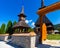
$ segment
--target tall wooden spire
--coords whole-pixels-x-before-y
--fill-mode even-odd
[[[22,8],[20,14],[18,15],[19,19],[19,22],[21,20],[25,20],[26,15],[24,13],[24,6],[22,4]]]
[[[24,13],[24,0],[22,0],[22,8],[20,14],[18,15],[19,19],[19,22],[21,20],[25,20],[25,16],[26,17]]]
[[[22,6],[20,14],[18,15],[19,19],[17,24],[12,27],[15,29],[19,29],[19,32],[28,32],[28,30],[30,27],[27,23],[26,25],[25,19],[26,15],[24,13],[24,6],[23,1],[25,0],[22,0]]]
[[[22,5],[21,14],[24,14],[24,0],[22,0]]]
[[[44,7],[44,0],[41,0],[41,7]]]
[[[21,15],[22,14],[24,14],[24,6],[22,5]]]

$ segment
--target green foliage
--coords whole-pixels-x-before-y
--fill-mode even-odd
[[[19,29],[15,29],[15,31],[11,28],[18,22],[14,21],[12,24],[12,21],[8,21],[7,25],[3,24],[2,25],[0,29],[0,34],[9,33],[10,35],[14,33],[14,32],[17,33],[19,32]],[[35,31],[32,29],[34,28],[29,28],[28,31],[29,32]],[[23,32],[23,31],[22,30],[22,32]]]
[[[0,34],[9,33],[9,34],[13,34],[13,30],[12,27],[18,22],[14,21],[12,24],[12,21],[8,21],[7,27],[5,24],[2,24],[1,28],[0,26]],[[17,33],[17,28],[16,31]]]
[[[60,40],[60,34],[48,34],[47,39],[52,40]]]
[[[13,24],[13,26],[18,22],[14,21]]]
[[[34,31],[33,28],[30,28],[29,27],[28,32],[30,32]]]
[[[2,24],[1,28],[0,29],[0,34],[4,34],[5,32],[5,24]]]
[[[14,29],[15,34],[17,31],[18,33],[18,29]],[[18,22],[14,21],[13,24],[13,26]]]
[[[1,33],[1,29],[0,27],[0,31]]]
[[[55,26],[54,24],[54,29],[57,30],[59,30],[60,32],[60,24],[56,24]]]
[[[13,22],[9,21],[6,28],[6,33],[13,34],[12,23]]]

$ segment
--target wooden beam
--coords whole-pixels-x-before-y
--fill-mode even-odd
[[[38,11],[37,13],[40,15],[50,13],[48,12],[52,12],[56,10],[60,10],[60,2],[58,2],[56,3],[46,7],[39,10]]]
[[[40,40],[39,40],[42,45],[42,31],[43,19],[43,15],[41,15],[40,18],[40,33],[41,37],[40,35]]]

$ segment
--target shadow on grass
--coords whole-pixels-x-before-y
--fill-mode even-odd
[[[39,43],[38,48],[60,48],[60,47],[48,45],[46,44],[40,44]]]

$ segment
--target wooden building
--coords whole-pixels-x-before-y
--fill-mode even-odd
[[[48,19],[46,15],[43,16],[43,21],[42,22],[46,24],[47,28],[47,33],[49,34],[53,32],[54,28],[52,22]],[[40,23],[41,25],[40,20],[40,15],[35,24],[35,30],[37,28],[39,32],[40,30]],[[38,11],[43,8],[47,7],[44,5],[44,0],[41,0],[41,8],[40,7]]]
[[[25,22],[26,15],[24,13],[24,6],[22,6],[22,10],[20,14],[18,15],[19,19],[17,23],[17,25],[16,23],[13,27],[14,31],[16,29],[20,30],[17,32],[21,33],[21,32],[25,33],[29,31],[27,30],[31,27]]]
[[[60,10],[60,2],[58,2],[56,3],[46,7],[42,6],[42,8],[38,10],[37,14],[39,15],[40,21],[40,29],[39,34],[40,32],[40,39],[39,40],[42,44],[43,41],[47,39],[47,30],[48,32],[47,28],[49,27],[50,29],[51,25],[47,26],[47,24],[45,23],[43,23],[43,19],[45,15],[46,14],[50,12],[52,12],[56,10]],[[42,1],[43,1],[44,0],[42,0]],[[52,29],[52,31],[53,31],[53,30]]]
[[[43,16],[43,23],[45,23],[47,27],[47,33],[49,34],[53,33],[54,28],[52,22],[45,16]],[[39,32],[40,30],[40,17],[39,17],[35,24],[36,27],[34,27],[38,29]]]

